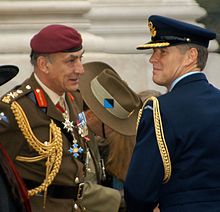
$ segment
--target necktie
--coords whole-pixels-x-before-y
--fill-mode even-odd
[[[66,110],[65,101],[63,97],[60,97],[60,98],[57,104],[56,105],[57,109],[61,111],[63,114]]]

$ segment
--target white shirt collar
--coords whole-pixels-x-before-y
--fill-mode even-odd
[[[60,98],[60,96],[56,93],[50,89],[44,84],[43,84],[35,73],[34,72],[34,76],[36,80],[47,94],[55,105],[57,104]],[[65,92],[62,96],[65,100]]]
[[[169,93],[179,81],[188,76],[191,75],[199,73],[201,73],[201,71],[192,71],[194,72],[190,72],[183,75],[174,80],[171,84],[170,88],[169,89]]]

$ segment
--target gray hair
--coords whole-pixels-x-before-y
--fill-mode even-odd
[[[207,62],[208,56],[208,50],[207,48],[197,44],[191,43],[187,44],[177,45],[178,50],[179,49],[181,53],[185,53],[188,49],[193,48],[197,49],[198,54],[197,61],[197,67],[200,68],[201,72],[205,67]]]
[[[38,57],[42,56],[47,58],[51,64],[52,61],[51,60],[50,54],[47,54],[37,53],[33,51],[32,51],[30,55],[30,63],[34,66],[36,66]]]

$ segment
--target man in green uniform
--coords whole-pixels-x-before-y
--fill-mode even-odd
[[[73,211],[106,212],[117,212],[120,202],[120,196],[119,192],[112,189],[101,186],[95,183],[100,181],[98,154],[95,142],[90,138],[90,134],[87,128],[85,117],[81,107],[81,103],[75,91],[77,90],[80,78],[84,71],[81,61],[84,51],[82,45],[81,35],[73,28],[62,25],[50,25],[44,28],[31,39],[31,62],[34,68],[33,74],[20,86],[3,96],[1,101],[0,110],[3,111],[7,118],[7,122],[3,120],[0,121],[1,144],[7,149],[10,156],[14,161],[26,184],[29,190],[28,192],[33,212],[46,211],[69,212]],[[88,176],[91,172],[97,175],[96,180],[88,182]]]

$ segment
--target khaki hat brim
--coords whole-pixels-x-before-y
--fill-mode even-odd
[[[90,84],[91,81],[105,69],[110,69],[114,71],[115,72],[113,68],[106,64],[101,62],[90,62],[90,63],[83,64],[85,73],[81,76],[79,86],[80,91],[82,96],[84,100],[88,106],[100,120],[111,128],[120,133],[124,135],[130,135],[128,136],[136,135],[136,129],[137,119],[138,113],[140,108],[138,108],[126,119],[121,119],[115,116],[106,109],[100,103],[96,98],[92,92]]]

